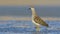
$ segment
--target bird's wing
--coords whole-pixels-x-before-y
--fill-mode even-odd
[[[48,24],[44,21],[38,16],[35,16],[34,19],[35,22],[44,26],[47,26],[48,28]]]

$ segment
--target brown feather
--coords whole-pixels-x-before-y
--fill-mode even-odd
[[[44,26],[48,27],[48,24],[44,21],[38,16],[34,16],[33,18],[35,22]]]

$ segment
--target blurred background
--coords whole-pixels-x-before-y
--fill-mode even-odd
[[[28,10],[28,9],[30,6],[34,6],[35,9],[35,8],[37,13],[40,17],[60,17],[59,13],[60,14],[60,4],[59,4],[60,2],[59,2],[60,0],[0,0],[0,17],[5,16],[3,17],[5,19],[5,17],[7,17],[11,19],[10,17],[13,16],[15,17],[16,16],[16,17],[19,16],[20,17],[26,18],[27,17],[28,19],[31,18],[31,15],[33,15],[31,14],[31,10]],[[59,18],[57,18],[58,20]],[[7,18],[6,18],[7,19]]]
[[[35,32],[35,25],[32,23],[32,21],[31,21],[31,15],[32,15],[31,10],[28,10],[28,8],[30,8],[31,6],[34,6],[34,7],[38,15],[48,24],[49,24],[50,27],[48,29],[46,27],[43,27],[42,25],[40,29],[41,29],[41,32],[38,33],[46,33],[46,34],[60,34],[60,0],[0,0],[0,33],[2,33],[2,34],[26,34],[27,33],[27,34],[31,34],[30,32],[33,31],[32,34]],[[25,33],[25,32],[27,32]],[[51,28],[50,28],[51,27]],[[22,33],[21,32],[22,32]],[[24,32],[24,33],[23,33]]]

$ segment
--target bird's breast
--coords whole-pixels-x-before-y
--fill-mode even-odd
[[[36,23],[32,17],[32,22],[36,25],[40,26],[40,24]]]

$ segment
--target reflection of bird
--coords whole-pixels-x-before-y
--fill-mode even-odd
[[[43,21],[36,13],[34,7],[32,7],[28,9],[31,9],[32,13],[32,21],[36,26],[36,30],[39,31],[39,28],[40,24],[44,26],[48,27],[48,24]]]

